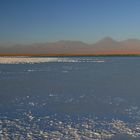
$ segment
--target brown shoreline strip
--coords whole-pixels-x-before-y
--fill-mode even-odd
[[[68,57],[72,56],[76,56],[74,57],[79,56],[140,56],[140,54],[0,54],[1,58],[3,56],[10,56],[8,57],[12,56],[10,57],[15,56],[21,56],[36,57],[60,57],[67,56],[65,57],[70,56]]]

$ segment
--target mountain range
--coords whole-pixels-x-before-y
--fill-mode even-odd
[[[0,55],[9,54],[26,54],[26,55],[30,54],[34,54],[54,55],[77,55],[95,55],[104,54],[102,55],[111,54],[140,54],[140,40],[136,39],[129,39],[121,41],[117,41],[109,37],[106,37],[93,44],[87,44],[83,42],[79,41],[67,41],[63,40],[55,42],[47,43],[38,43],[27,45],[23,45],[19,44],[8,47],[6,47],[0,46]]]

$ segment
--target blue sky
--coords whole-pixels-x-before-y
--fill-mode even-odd
[[[130,38],[136,38],[140,39],[140,0],[0,0],[0,44],[11,44],[18,43],[25,44],[39,42],[51,42],[61,40],[78,40],[83,41],[89,43],[93,43],[99,40],[104,37],[109,36],[113,38],[118,40],[122,40]]]

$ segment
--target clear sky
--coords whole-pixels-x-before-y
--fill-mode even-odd
[[[109,36],[115,39],[120,40],[131,38],[136,38],[140,39],[140,0],[0,0],[0,44],[17,43],[25,43],[46,42],[51,42],[61,40],[78,40],[83,41],[89,43],[93,43],[102,38],[106,36]]]

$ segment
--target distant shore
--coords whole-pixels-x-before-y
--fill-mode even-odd
[[[71,57],[74,56],[72,57],[80,56],[78,57],[82,56],[80,57],[85,56],[96,56],[94,57],[103,56],[123,56],[121,57],[126,56],[140,56],[140,54],[0,54],[0,57],[7,57],[5,56],[10,57],[18,56],[16,57],[21,56],[25,57],[23,56],[28,57]]]

